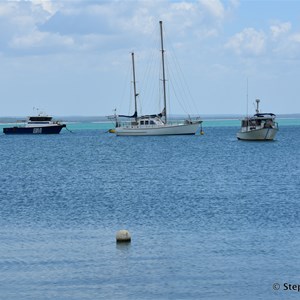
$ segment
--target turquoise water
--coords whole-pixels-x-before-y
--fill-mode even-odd
[[[204,122],[204,136],[134,137],[120,137],[107,133],[111,124],[95,123],[72,123],[67,126],[73,133],[63,130],[59,136],[0,136],[1,165],[0,230],[0,299],[297,299],[300,294],[293,290],[285,290],[284,284],[300,284],[299,252],[300,248],[300,188],[300,125],[297,120],[279,120],[280,130],[274,142],[241,142],[235,137],[239,122],[229,120]],[[128,245],[116,245],[115,232],[124,228],[131,232],[132,242]],[[280,285],[279,290],[272,289],[275,282]]]
[[[69,129],[83,130],[92,129],[107,129],[107,130],[114,127],[114,123],[109,121],[108,122],[104,122],[98,121],[100,122],[71,122],[67,123]],[[216,119],[210,118],[212,119],[204,119],[203,128],[208,127],[218,127],[231,126],[236,127],[236,130],[238,130],[240,125],[240,119]],[[300,119],[296,118],[277,118],[277,123],[278,121],[279,126],[289,126],[300,125]],[[3,127],[12,126],[6,124],[0,123],[0,127],[1,133]]]

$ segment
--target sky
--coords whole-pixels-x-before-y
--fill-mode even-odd
[[[254,113],[255,98],[261,99],[261,111],[279,114],[300,113],[300,0],[204,0],[184,1],[158,0],[96,1],[84,0],[45,1],[39,0],[2,1],[0,7],[0,116],[28,116],[36,110],[55,116],[103,116],[112,114],[115,108],[119,114],[133,113],[131,66],[131,52],[135,52],[135,58],[139,111],[145,113],[158,113],[161,106],[161,98],[149,88],[151,80],[156,76],[148,72],[153,53],[160,55],[159,44],[159,20],[163,21],[167,70],[172,70],[171,57],[175,57],[175,68],[180,73],[178,77],[170,71],[167,76],[168,111],[173,114],[189,113],[202,115]],[[171,92],[171,87],[175,90],[184,83],[186,91],[182,93]],[[157,74],[157,86],[162,78]]]

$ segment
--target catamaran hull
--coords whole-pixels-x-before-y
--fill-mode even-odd
[[[241,140],[258,141],[269,140],[273,140],[275,137],[278,130],[277,128],[264,128],[260,129],[248,131],[243,132],[241,131],[237,133],[237,139]]]
[[[33,127],[17,127],[3,128],[3,133],[6,134],[59,134],[62,128],[67,126],[64,124],[60,125],[47,126]]]
[[[192,123],[192,124],[170,125],[159,126],[147,127],[144,128],[140,127],[129,127],[131,126],[125,127],[117,127],[115,130],[116,135],[121,136],[151,136],[172,135],[195,135],[200,123]]]

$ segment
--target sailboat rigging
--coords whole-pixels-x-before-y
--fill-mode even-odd
[[[165,53],[163,39],[163,34],[162,21],[159,22],[160,28],[161,56],[162,70],[163,96],[163,101],[164,105],[163,109],[160,113],[156,114],[138,116],[137,101],[138,94],[136,90],[135,65],[134,57],[134,53],[131,53],[132,61],[133,80],[134,94],[134,101],[135,109],[134,114],[130,116],[124,115],[114,115],[116,127],[115,130],[116,135],[131,136],[165,135],[194,135],[202,122],[200,119],[193,120],[189,119],[186,120],[182,123],[177,124],[168,122],[167,105],[166,85],[165,66]],[[129,118],[132,120],[125,122],[120,122],[119,118]]]
[[[131,116],[123,115],[119,115],[119,117],[132,118],[134,118],[137,123],[137,98],[139,94],[136,91],[136,87],[135,70],[135,65],[134,56],[134,52],[131,53],[132,58],[132,62],[133,76],[134,95],[134,99],[135,111],[133,115]]]

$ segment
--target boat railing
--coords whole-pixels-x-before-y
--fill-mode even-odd
[[[133,128],[154,128],[159,126],[163,126],[165,125],[164,123],[158,124],[141,124],[137,123],[134,121],[119,121],[117,122],[116,123],[116,127]],[[174,126],[178,125],[187,124],[185,120],[170,120],[168,123],[168,125],[174,125]],[[200,123],[202,121],[198,120],[196,122]],[[193,121],[189,121],[189,124],[193,123]]]
[[[159,126],[163,126],[164,124],[159,125],[157,124],[151,124],[141,125],[134,122],[125,121],[123,122],[119,122],[117,123],[117,127],[132,128],[153,128]]]

